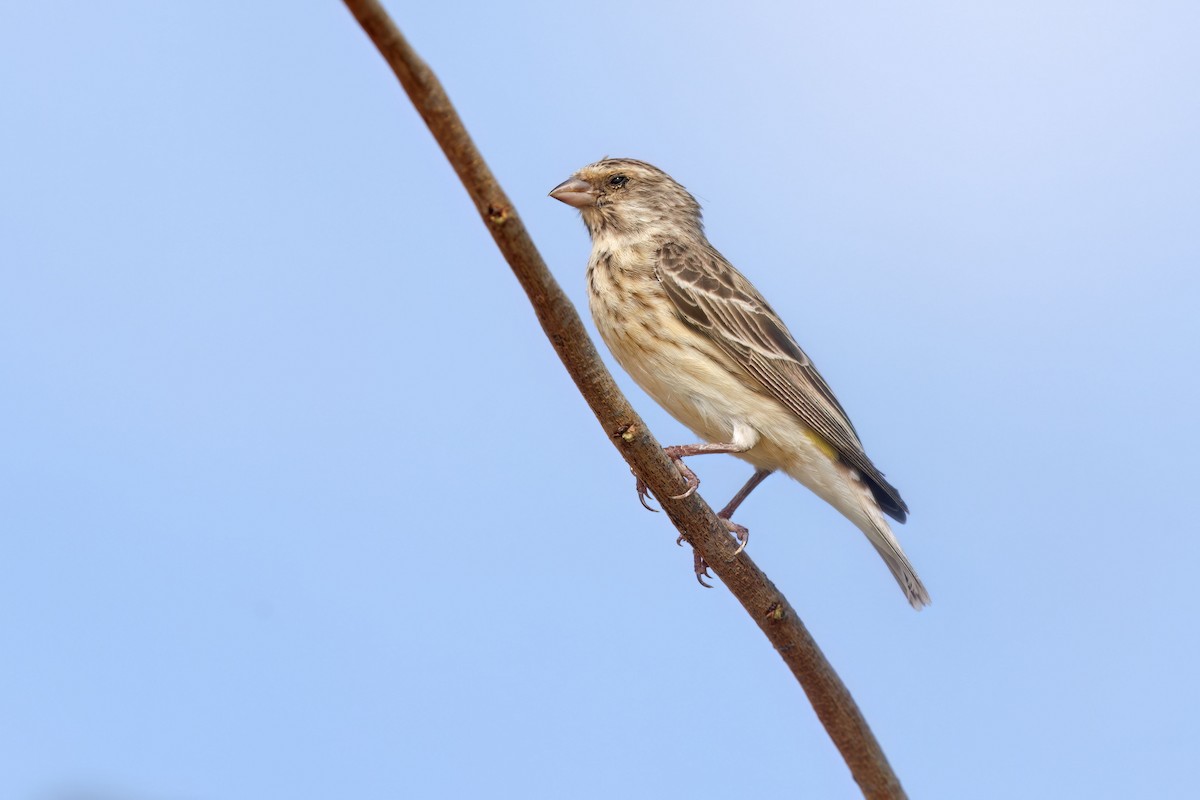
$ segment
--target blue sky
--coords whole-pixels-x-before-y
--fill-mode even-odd
[[[42,798],[609,797],[858,796],[851,779],[789,673],[724,589],[700,590],[666,520],[639,508],[630,475],[569,382],[461,187],[382,61],[341,4],[7,4],[0,16],[0,653],[0,796]],[[898,532],[935,602],[914,614],[861,534],[795,483],[772,477],[741,510],[754,558],[793,602],[859,701],[911,796],[929,798],[1180,796],[1200,744],[1195,574],[1200,548],[1195,512],[1200,214],[1200,10],[1183,3],[659,4],[392,5],[393,16],[440,76],[555,273],[582,309],[588,238],[574,211],[544,196],[575,169],[606,154],[643,158],[664,168],[701,198],[711,240],[765,292],[839,395],[868,447],[914,511]],[[750,471],[731,457],[693,461],[708,501],[721,506]],[[691,436],[618,375],[660,440],[677,444]]]

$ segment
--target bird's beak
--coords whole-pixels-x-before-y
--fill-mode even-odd
[[[578,178],[571,178],[556,186],[548,195],[575,208],[582,208],[593,204],[596,199],[596,191],[590,183]]]

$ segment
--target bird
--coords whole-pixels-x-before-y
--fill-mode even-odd
[[[664,448],[688,483],[687,496],[700,484],[683,457],[727,452],[751,464],[756,472],[718,515],[744,548],[749,530],[731,520],[735,510],[764,479],[776,471],[784,472],[832,506],[861,530],[882,558],[913,607],[919,610],[931,599],[885,517],[905,523],[909,507],[866,454],[859,437],[842,405],[766,298],[706,239],[699,202],[679,183],[654,165],[633,158],[605,158],[580,169],[549,192],[549,196],[579,210],[592,242],[586,273],[589,306],[597,330],[618,363],[651,398],[704,441]],[[696,573],[703,584],[703,561],[696,556]],[[638,493],[645,505],[646,488],[639,480]]]

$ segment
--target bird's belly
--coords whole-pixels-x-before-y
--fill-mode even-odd
[[[796,417],[763,390],[760,384],[705,335],[680,321],[664,296],[660,308],[656,302],[612,307],[622,299],[591,297],[591,308],[599,333],[618,362],[651,398],[706,442],[729,442],[739,440],[756,446],[741,456],[757,466],[774,469],[785,468],[780,456],[769,443],[760,440],[761,433],[784,426],[796,428]]]
[[[634,309],[627,304],[617,309],[607,305],[621,299],[614,295],[603,299],[592,296],[589,302],[599,333],[616,359],[645,392],[676,419],[708,442],[731,442],[750,445],[749,451],[733,454],[759,469],[783,470],[848,515],[857,505],[841,495],[845,494],[845,468],[828,445],[705,335],[679,320],[670,304],[641,303]]]

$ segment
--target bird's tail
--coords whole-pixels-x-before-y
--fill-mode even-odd
[[[860,526],[888,567],[899,584],[913,608],[918,610],[932,603],[929,594],[881,513],[871,508],[870,519]]]
[[[867,483],[862,480],[856,470],[846,465],[840,465],[847,471],[843,474],[849,479],[846,486],[857,499],[857,503],[849,503],[850,508],[836,506],[860,528],[887,565],[914,609],[918,610],[931,603],[929,594],[903,550]]]
[[[902,548],[882,510],[869,488],[853,468],[845,467],[852,493],[856,496],[857,503],[851,503],[851,508],[837,507],[859,527],[882,558],[900,586],[911,606],[917,611],[932,603],[929,594]]]
[[[870,488],[854,468],[832,458],[828,461],[817,460],[797,463],[785,471],[829,503],[851,521],[863,532],[882,558],[903,590],[910,604],[918,610],[931,603],[929,594],[901,547]]]

